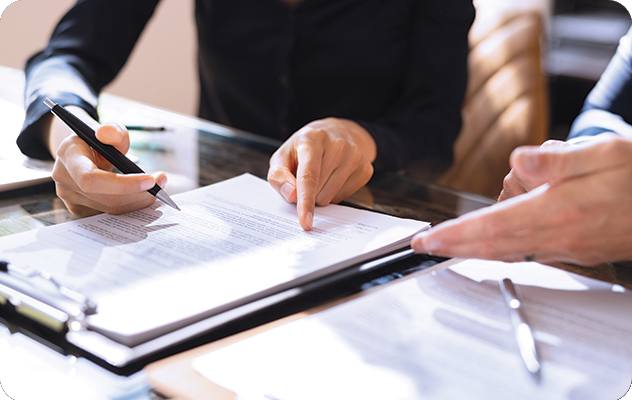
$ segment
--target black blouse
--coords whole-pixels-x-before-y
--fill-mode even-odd
[[[326,117],[354,119],[372,134],[379,148],[375,170],[398,170],[420,157],[451,160],[453,143],[461,127],[461,107],[466,85],[467,35],[474,16],[472,0],[305,0],[293,8],[278,0],[196,0],[196,18],[198,31],[200,95],[199,117],[283,141],[309,121]],[[98,92],[120,71],[159,0],[79,0],[57,26],[46,49],[32,57],[26,65],[26,96],[27,116],[18,143],[24,154],[39,158],[51,158],[33,126],[48,110],[42,101],[46,96],[61,104],[81,106],[97,119],[96,109]]]

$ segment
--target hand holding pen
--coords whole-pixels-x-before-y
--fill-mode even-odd
[[[153,176],[145,174],[142,170],[123,155],[129,148],[129,134],[125,129],[117,125],[103,125],[95,131],[61,107],[48,100],[47,104],[59,118],[53,118],[50,130],[52,136],[65,137],[57,147],[51,139],[51,152],[56,151],[56,160],[53,175],[57,188],[57,193],[72,213],[78,215],[88,215],[100,212],[118,214],[142,208],[152,204],[156,199],[146,192],[152,190],[153,194],[168,203],[170,200],[164,191],[159,189],[167,182],[164,172]],[[68,127],[75,132],[81,131],[83,136],[68,135]],[[112,164],[124,174],[117,174],[110,172]],[[77,113],[84,112],[77,108]],[[171,201],[174,208],[178,207]]]

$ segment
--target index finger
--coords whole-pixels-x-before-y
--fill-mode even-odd
[[[486,241],[493,241],[500,238],[515,237],[519,238],[525,236],[547,222],[548,218],[544,215],[540,218],[534,218],[535,212],[542,213],[545,207],[541,204],[544,192],[549,189],[549,185],[543,185],[530,192],[469,213],[455,219],[444,222],[430,229],[415,236],[410,244],[416,252],[455,256],[462,256],[451,252],[455,247],[467,243]],[[481,254],[485,249],[480,249]]]
[[[316,198],[318,192],[322,162],[323,151],[303,143],[296,148],[298,164],[296,177],[297,187],[297,209],[300,225],[307,231],[312,230]]]
[[[111,145],[118,149],[121,153],[126,154],[130,146],[130,141],[129,134],[126,128],[116,123],[108,123],[100,126],[95,133],[96,138],[102,143]]]
[[[70,170],[69,173],[73,178],[79,188],[84,192],[88,194],[111,195],[129,195],[143,192],[153,188],[156,182],[153,176],[146,174],[120,174],[96,168],[86,173],[73,174]]]
[[[122,195],[136,193],[151,189],[155,184],[155,180],[153,176],[148,174],[118,174],[100,169],[93,158],[94,154],[93,151],[87,144],[77,137],[71,139],[72,145],[65,147],[62,153],[58,157],[58,162],[63,164],[70,178],[80,190],[86,193]]]

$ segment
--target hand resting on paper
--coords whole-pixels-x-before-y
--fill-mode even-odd
[[[305,230],[311,230],[315,205],[324,206],[330,203],[338,203],[354,193],[369,181],[373,173],[372,163],[376,157],[376,145],[370,134],[358,124],[349,120],[337,118],[328,118],[310,122],[292,135],[271,157],[268,178],[269,184],[289,202],[296,202],[300,225]]]
[[[490,259],[508,261],[524,261],[525,259],[566,261],[583,265],[593,265],[603,262],[632,259],[632,147],[632,141],[606,132],[587,142],[577,145],[560,142],[548,142],[540,147],[522,147],[515,150],[511,157],[512,170],[505,180],[499,203],[443,223],[414,237],[411,244],[417,253],[430,253],[445,256]]]
[[[60,120],[51,116],[46,118],[41,122],[49,127],[42,130],[47,134],[46,141],[55,161],[52,177],[55,182],[57,194],[72,214],[83,216],[92,215],[101,212],[119,214],[143,208],[152,204],[156,198],[146,191],[157,183],[163,188],[168,180],[164,173],[148,174],[124,174],[112,172],[113,166],[77,136]],[[124,154],[128,151],[130,143],[129,135],[126,129],[116,124],[100,125],[79,107],[67,107],[73,113],[96,130],[96,137],[103,143],[112,145]]]

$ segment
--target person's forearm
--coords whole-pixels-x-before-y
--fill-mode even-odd
[[[45,143],[54,159],[56,159],[56,152],[63,140],[73,133],[59,118],[53,118],[52,114],[43,118],[40,122],[42,125],[42,140]],[[99,124],[84,110],[81,107],[69,106],[66,108],[69,110],[87,124],[96,130]]]

